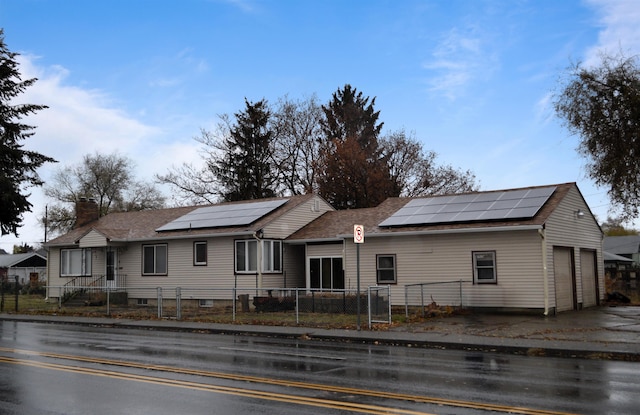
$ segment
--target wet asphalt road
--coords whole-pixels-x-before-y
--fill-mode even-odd
[[[522,414],[561,413],[597,414],[635,414],[640,404],[640,363],[519,356],[469,351],[453,351],[372,345],[220,335],[0,321],[0,414],[301,414],[395,413],[400,414],[484,414],[517,412]]]

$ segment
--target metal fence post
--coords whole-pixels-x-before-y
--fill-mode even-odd
[[[232,290],[232,321],[235,322],[236,320],[236,313],[237,303],[236,305],[237,291],[235,287]]]
[[[299,324],[299,289],[296,289],[295,292],[295,301],[296,319],[296,324]]]
[[[409,310],[408,303],[408,288],[409,288],[406,284],[404,288],[405,294],[405,316],[408,320],[409,316],[409,315],[408,308]]]
[[[424,300],[424,285],[422,285],[420,286],[421,296],[421,303],[422,317],[424,318],[426,314],[425,315]]]
[[[111,316],[110,309],[110,287],[111,286],[107,285],[106,290],[106,294],[107,312],[107,316]]]
[[[162,317],[162,301],[163,303],[162,294],[162,289],[161,287],[157,287],[157,316],[160,320]]]
[[[372,288],[370,285],[367,290],[367,299],[368,319],[368,327],[370,331],[372,327],[372,323],[371,296],[371,292]]]
[[[175,298],[176,304],[176,320],[181,320],[181,287],[176,287],[176,300]]]
[[[19,291],[18,280],[19,282],[19,278],[16,274],[15,279],[15,310],[16,314],[18,311],[18,307]]]
[[[387,289],[388,291],[387,295],[388,307],[388,319],[390,325],[392,322],[392,310],[391,303],[392,305],[391,298],[391,286],[389,285],[387,285]]]

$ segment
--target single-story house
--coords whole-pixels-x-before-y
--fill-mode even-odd
[[[0,254],[0,281],[4,281],[15,282],[15,278],[18,277],[18,282],[21,284],[40,282],[46,280],[47,272],[47,259],[45,250],[44,251],[33,252],[17,254]]]
[[[603,233],[575,183],[430,197],[392,198],[373,208],[336,211],[318,195],[308,195],[137,212],[114,213],[98,219],[89,199],[79,208],[78,228],[49,242],[49,286],[60,286],[78,278],[89,278],[98,283],[137,289],[129,292],[129,298],[144,297],[153,298],[156,287],[213,288],[297,288],[330,290],[355,289],[358,275],[362,287],[379,284],[390,285],[393,305],[404,305],[406,285],[464,281],[463,304],[470,307],[501,309],[536,310],[546,314],[598,305],[604,296]],[[364,243],[354,243],[354,224],[364,231]]]
[[[609,276],[609,280],[610,288],[614,290],[623,290],[637,287],[637,276],[640,265],[640,235],[626,235],[624,236],[605,236],[603,243],[605,271]]]
[[[603,242],[603,249],[605,252],[629,259],[632,263],[631,266],[638,266],[640,263],[640,235],[626,235],[624,236],[605,236]]]

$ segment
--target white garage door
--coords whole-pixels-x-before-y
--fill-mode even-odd
[[[580,252],[582,287],[583,303],[583,307],[591,307],[597,305],[597,279],[595,251],[581,250]]]
[[[556,302],[556,311],[560,312],[563,311],[572,310],[575,308],[574,299],[575,295],[572,260],[571,259],[573,251],[569,248],[555,247],[553,249],[554,272],[555,278]]]

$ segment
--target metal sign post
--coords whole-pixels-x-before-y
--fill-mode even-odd
[[[357,330],[360,331],[361,330],[360,317],[361,310],[360,309],[360,245],[364,243],[364,229],[362,225],[354,225],[354,242],[356,245],[356,253],[357,275],[357,293],[356,297],[357,311]]]

